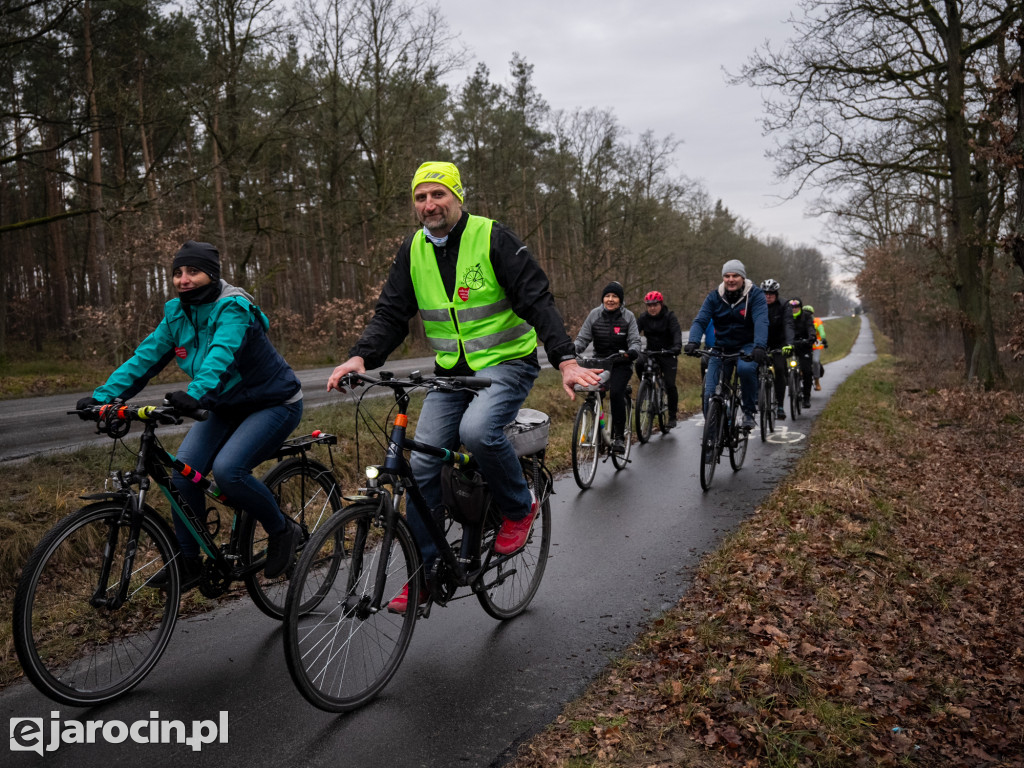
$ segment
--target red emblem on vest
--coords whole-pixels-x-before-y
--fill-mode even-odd
[[[174,351],[177,357],[184,359],[187,355],[187,351],[185,347],[175,347]]]
[[[467,301],[469,297],[469,288],[464,286],[459,287],[457,292],[462,301]]]
[[[612,328],[614,329],[613,330],[616,335],[620,334],[621,328],[620,326],[616,326]]]

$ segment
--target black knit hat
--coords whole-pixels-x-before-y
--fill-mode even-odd
[[[624,290],[621,284],[616,281],[611,281],[604,289],[601,294],[602,298],[606,295],[610,293],[616,294],[620,298],[620,303],[624,303]]]
[[[220,269],[219,252],[212,244],[190,240],[185,242],[175,256],[172,263],[172,271],[184,266],[192,266],[197,268],[209,275],[213,282],[218,282],[220,278]]]

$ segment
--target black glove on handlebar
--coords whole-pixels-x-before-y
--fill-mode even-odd
[[[190,413],[200,409],[199,401],[184,391],[179,390],[167,393],[164,400],[172,407],[185,413]]]
[[[765,364],[766,358],[766,353],[765,349],[759,347],[755,347],[751,354],[752,359],[760,366]]]
[[[691,356],[695,353],[698,347],[698,344],[694,342],[687,342],[683,348],[686,355]]]
[[[83,411],[97,405],[102,403],[91,396],[79,399],[76,404],[76,410]],[[94,417],[89,413],[79,413],[79,418],[83,420],[90,420]]]
[[[635,361],[638,356],[637,350],[630,349],[625,353],[630,361]]]

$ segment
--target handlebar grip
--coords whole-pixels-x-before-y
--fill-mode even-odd
[[[454,376],[450,378],[455,382],[469,388],[480,389],[491,387],[492,381],[489,377],[475,376]]]

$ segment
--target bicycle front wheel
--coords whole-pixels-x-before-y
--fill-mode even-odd
[[[724,427],[724,418],[720,401],[713,399],[709,403],[702,434],[700,478],[701,487],[705,491],[710,488],[718,461],[722,434]]]
[[[396,516],[392,541],[388,547],[378,513],[378,500],[357,502],[329,519],[309,541],[292,575],[287,594],[284,633],[285,658],[291,677],[305,699],[324,711],[343,712],[358,708],[378,694],[396,673],[410,643],[417,615],[415,607],[423,583],[418,553],[404,519]],[[410,609],[398,615],[388,611],[386,605],[407,587]]]
[[[545,475],[543,482],[544,488],[538,491],[534,486],[533,478],[527,472],[527,480],[540,502],[537,515],[525,546],[482,576],[482,587],[475,592],[483,609],[492,617],[499,620],[506,620],[521,614],[532,600],[536,593],[544,573],[549,555],[551,536],[550,481]],[[488,509],[481,552],[489,551],[501,521],[501,516],[493,505]],[[492,554],[492,559],[499,557]]]
[[[650,437],[657,408],[655,401],[655,387],[647,381],[642,381],[639,386],[636,407],[637,438],[641,444],[647,443]]]
[[[334,474],[329,468],[315,461],[294,457],[279,463],[264,475],[263,482],[271,491],[282,513],[298,524],[302,530],[302,542],[299,546],[299,553],[314,532],[342,506],[341,498]],[[243,579],[247,590],[255,605],[265,614],[276,619],[283,619],[290,569],[277,578],[267,579],[260,569],[250,573]],[[251,515],[243,514],[240,536],[244,566],[255,566],[265,558],[268,535],[261,524]]]
[[[168,527],[151,508],[145,506],[124,602],[114,609],[102,603],[119,594],[131,527],[131,516],[120,501],[103,501],[85,507],[65,517],[41,539],[25,565],[16,590],[13,615],[14,646],[22,668],[36,687],[50,698],[69,706],[90,706],[112,700],[132,689],[148,674],[164,652],[176,621],[180,590],[179,572],[172,562],[178,550]],[[169,576],[165,590],[147,586],[148,580],[167,567]]]
[[[594,479],[596,473],[599,450],[598,422],[599,418],[596,401],[587,399],[580,407],[575,418],[572,436],[571,456],[574,477],[579,488],[586,489],[590,487]]]
[[[769,375],[766,379],[764,386],[767,388],[766,402],[767,407],[768,430],[774,434],[777,414],[777,405],[774,381],[774,375]]]
[[[620,470],[626,467],[629,461],[629,457],[631,453],[633,428],[634,422],[633,417],[634,413],[632,400],[627,398],[625,413],[625,424],[623,434],[624,451],[621,454],[611,453],[612,462],[616,469]]]
[[[798,390],[796,373],[790,368],[788,378],[788,382],[787,386],[790,411],[791,418],[795,421],[800,413],[800,398]]]

